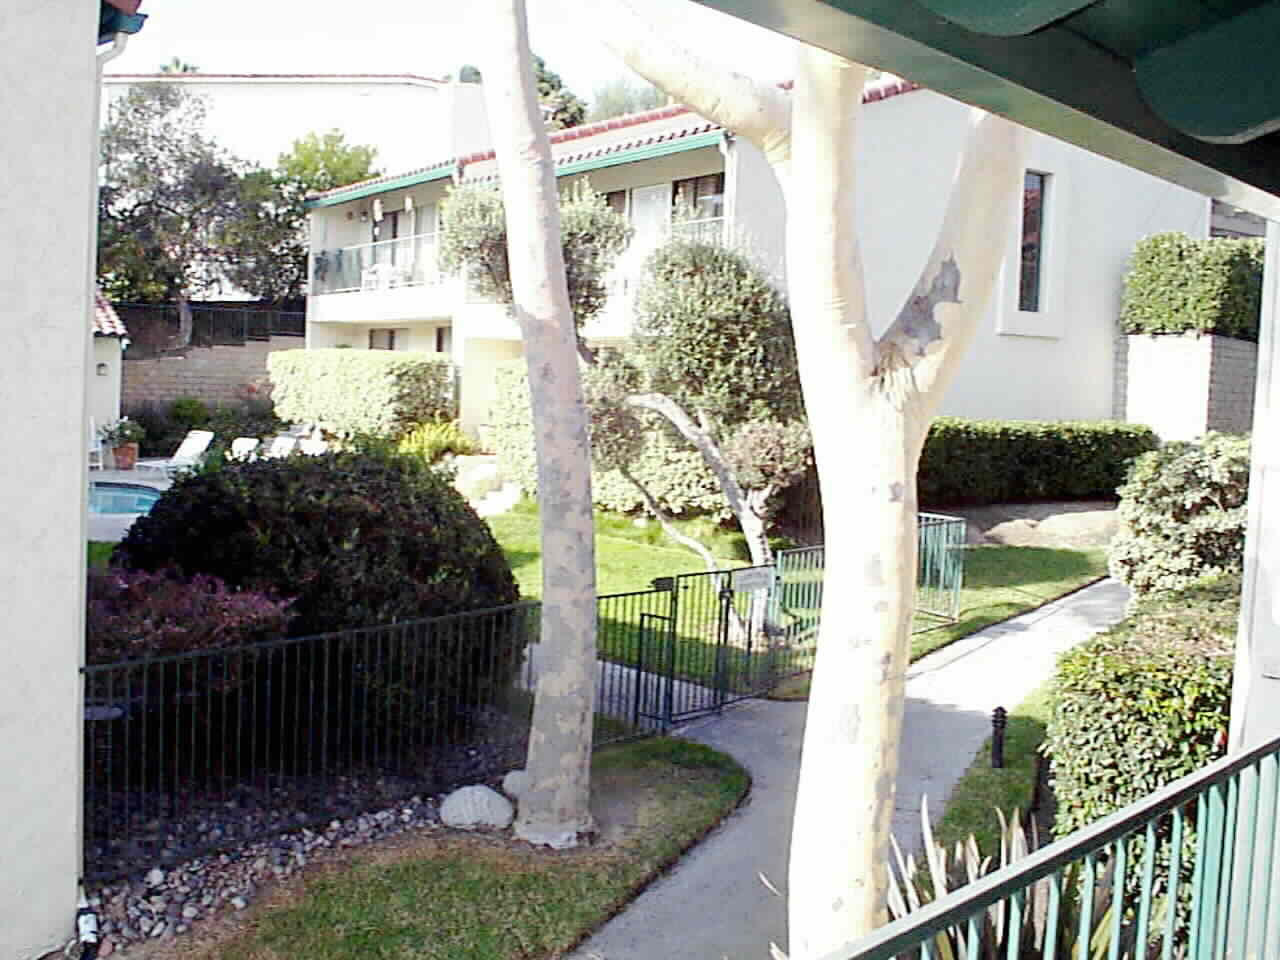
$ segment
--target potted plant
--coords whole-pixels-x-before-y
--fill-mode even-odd
[[[139,444],[145,435],[145,429],[137,422],[124,417],[107,424],[100,428],[99,433],[102,442],[112,450],[116,469],[125,470],[134,470],[138,455]]]

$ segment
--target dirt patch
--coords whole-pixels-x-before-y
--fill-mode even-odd
[[[989,544],[1076,549],[1106,547],[1116,532],[1116,502],[1091,501],[1018,503],[941,509],[939,513],[963,517],[968,521],[967,538],[971,545]]]

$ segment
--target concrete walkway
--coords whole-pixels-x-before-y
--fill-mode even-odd
[[[721,714],[689,724],[675,732],[732,755],[750,771],[754,785],[746,803],[706,840],[570,956],[578,960],[768,960],[770,941],[786,946],[785,901],[762,883],[761,876],[785,894],[788,845],[806,704],[750,700]],[[1041,608],[975,634],[917,662],[909,670],[894,832],[907,850],[920,847],[920,797],[928,795],[931,813],[940,813],[950,791],[990,732],[990,712],[998,705],[1012,710],[1048,677],[1058,654],[1122,617],[1128,590],[1108,579]]]

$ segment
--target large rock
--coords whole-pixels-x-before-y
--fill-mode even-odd
[[[482,829],[489,828],[504,829],[510,825],[514,817],[514,808],[510,801],[492,789],[479,785],[461,787],[449,794],[442,803],[440,810],[441,821],[447,826],[462,829]]]
[[[509,797],[520,798],[528,788],[530,780],[528,772],[522,768],[511,771],[504,776],[502,783],[502,789]]]

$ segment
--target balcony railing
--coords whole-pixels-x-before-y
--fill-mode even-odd
[[[433,285],[442,281],[437,264],[436,234],[430,233],[389,240],[318,251],[312,257],[312,294],[322,294],[366,290],[381,290],[399,287]]]
[[[722,216],[707,218],[676,221],[671,224],[671,235],[687,240],[706,243],[718,243],[724,240],[725,220]]]
[[[1140,801],[906,915],[824,960],[986,960],[993,957],[1044,960],[1183,958],[1190,960],[1242,960],[1279,955],[1280,893],[1273,893],[1273,872],[1277,864],[1277,794],[1280,790],[1280,742],[1279,738],[1241,755],[1224,758],[1159,790]]]

